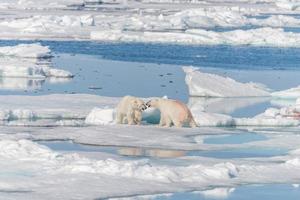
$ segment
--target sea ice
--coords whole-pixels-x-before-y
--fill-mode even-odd
[[[183,69],[186,74],[185,80],[188,87],[190,96],[209,97],[263,97],[270,96],[268,89],[264,86],[259,84],[253,83],[241,83],[234,80],[228,77],[224,77],[214,74],[204,73],[193,67],[184,67]]]
[[[288,89],[287,90],[279,91],[271,93],[271,94],[273,97],[286,98],[299,98],[300,96],[300,86],[297,87]]]
[[[51,51],[48,46],[43,46],[38,43],[33,43],[31,44],[21,44],[14,46],[8,46],[0,47],[0,55],[3,56],[21,57],[24,58],[47,58],[51,57]]]
[[[43,46],[39,44],[19,44],[21,45],[0,47],[0,55],[3,56],[0,62],[0,76],[4,77],[33,78],[45,79],[46,77],[69,78],[74,77],[70,72],[60,69],[56,69],[51,66],[51,61],[45,59],[51,57],[51,51],[47,46]]]

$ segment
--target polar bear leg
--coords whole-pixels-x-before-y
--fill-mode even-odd
[[[135,124],[140,125],[142,120],[142,112],[139,110],[134,110],[134,114],[133,119]]]
[[[193,128],[197,127],[197,125],[194,119],[190,119],[190,120],[189,124],[191,128]]]
[[[122,124],[124,119],[123,118],[123,114],[119,112],[117,112],[116,117],[116,123],[118,124]]]
[[[159,126],[164,126],[165,124],[165,119],[166,119],[164,115],[162,114],[161,113],[160,118]]]
[[[127,118],[128,124],[130,125],[134,125],[135,124],[132,111],[128,111],[126,116]]]
[[[166,117],[165,118],[165,127],[171,127],[172,123],[172,121],[168,116]]]
[[[175,126],[178,127],[182,127],[183,125],[184,124],[180,121],[176,119],[174,120],[172,120]]]
[[[123,118],[122,123],[125,124],[127,123],[127,117],[123,115]]]

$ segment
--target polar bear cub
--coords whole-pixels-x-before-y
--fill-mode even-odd
[[[145,102],[142,100],[136,97],[132,96],[127,96],[123,97],[117,106],[116,111],[116,122],[119,124],[123,124],[127,123],[131,125],[138,124],[140,124],[142,119],[142,113],[146,108]]]
[[[188,125],[191,127],[196,127],[197,125],[188,107],[183,103],[177,100],[165,99],[161,98],[159,99],[155,99],[151,100],[145,104],[148,107],[153,107],[159,109],[161,113],[159,126],[164,126],[169,127],[173,124],[172,123],[177,127],[181,127],[184,125]]]

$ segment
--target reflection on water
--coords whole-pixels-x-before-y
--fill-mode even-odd
[[[256,141],[260,141],[267,140],[267,137],[261,134],[246,132],[245,133],[228,135],[224,136],[214,136],[206,138],[203,139],[203,143],[208,144],[239,144],[251,142]]]
[[[47,78],[40,78],[36,79],[25,78],[5,77],[0,77],[0,90],[17,91],[22,91],[26,92],[40,90],[42,89],[44,84],[46,83],[53,84],[64,84],[69,82],[73,79],[71,78],[57,78],[53,77]]]
[[[120,148],[117,150],[118,154],[125,156],[136,156],[149,157],[164,158],[168,158],[181,157],[186,155],[186,151],[174,150],[155,149],[136,148],[134,147],[128,147],[124,148]]]
[[[195,156],[208,157],[226,159],[241,158],[245,158],[266,157],[270,157],[283,155],[287,153],[288,151],[287,149],[279,148],[270,148],[256,147],[252,147],[250,148],[246,148],[226,149],[222,150],[202,151],[188,151],[187,156]]]
[[[66,83],[70,81],[70,78],[60,78],[50,77],[48,70],[52,68],[52,58],[49,57],[45,58],[27,58],[8,56],[1,56],[0,63],[0,91],[6,94],[6,93],[2,91],[7,91],[14,92],[12,91],[22,92],[26,93],[34,91],[35,92],[40,91],[46,82],[51,84],[56,83]]]
[[[38,144],[44,145],[55,151],[73,151],[94,152],[102,152],[119,155],[123,156],[140,157],[148,157],[165,158],[169,158],[180,157],[186,155],[187,151],[177,150],[160,149],[146,148],[133,147],[109,146],[100,146],[86,145],[74,143],[70,141],[42,141]]]
[[[41,88],[45,81],[44,79],[36,79],[20,78],[2,77],[0,77],[0,90],[37,90],[41,89]]]
[[[165,158],[173,158],[187,156],[196,156],[227,159],[232,158],[270,157],[275,156],[283,155],[287,153],[287,149],[271,148],[260,148],[256,147],[219,150],[208,151],[194,150],[179,150],[165,149],[153,148],[133,147],[111,146],[97,146],[77,144],[69,141],[52,141],[50,142],[40,142],[40,144],[47,146],[52,149],[56,151],[74,151],[97,152],[102,152],[107,153],[129,157],[142,157]]]

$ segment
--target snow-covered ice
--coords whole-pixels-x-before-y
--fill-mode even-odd
[[[88,40],[134,42],[169,43],[207,45],[250,45],[267,46],[296,47],[300,46],[300,38],[299,33],[285,31],[284,28],[289,27],[300,27],[300,20],[296,17],[289,14],[297,14],[296,8],[297,1],[261,1],[266,4],[257,4],[251,1],[241,1],[235,5],[231,2],[227,2],[207,1],[207,4],[200,4],[198,1],[181,3],[177,5],[172,2],[163,1],[159,9],[156,4],[144,2],[129,1],[125,4],[123,1],[113,2],[108,2],[92,1],[75,0],[61,1],[25,1],[6,1],[0,3],[0,9],[8,11],[10,15],[1,14],[0,25],[1,31],[0,38],[5,39],[23,39]],[[219,31],[213,30],[217,27],[229,28],[229,30]],[[106,12],[92,12],[88,9],[101,10],[106,10]],[[287,8],[277,5],[293,5],[293,9]],[[267,15],[267,17],[259,17]],[[118,13],[119,10],[122,14]]]
[[[254,83],[241,83],[234,80],[228,77],[223,77],[218,75],[206,73],[200,71],[196,68],[192,67],[184,67],[183,69],[186,74],[185,80],[188,87],[190,96],[209,97],[263,97],[270,96],[268,89],[264,86],[260,84]]]
[[[282,98],[299,98],[300,96],[300,86],[293,88],[291,88],[286,90],[274,92],[271,94],[272,96]]]
[[[0,55],[3,56],[21,57],[24,58],[46,58],[51,57],[51,51],[48,46],[43,46],[37,43],[32,43],[34,44],[21,44],[14,46],[8,46],[0,47]]]
[[[70,78],[73,76],[70,72],[60,69],[56,69],[51,66],[51,61],[48,61],[47,58],[51,57],[51,50],[47,46],[43,46],[37,43],[32,44],[21,44],[14,46],[10,46],[0,47],[0,54],[2,58],[0,62],[0,76],[3,77],[36,78],[44,79],[47,77],[66,78]]]
[[[0,197],[6,199],[96,199],[125,197],[139,195],[180,192],[200,190],[198,193],[207,198],[228,198],[240,185],[278,183],[299,184],[300,154],[299,146],[300,104],[299,87],[273,92],[262,84],[237,81],[231,78],[199,71],[194,68],[184,68],[186,75],[186,82],[191,96],[202,96],[188,98],[188,106],[200,127],[194,128],[160,128],[155,123],[159,118],[159,112],[154,109],[147,109],[143,114],[142,126],[117,125],[114,120],[115,108],[121,97],[111,97],[83,94],[54,94],[39,96],[0,95],[0,117],[1,121],[0,160],[1,177],[0,184]],[[60,1],[41,0],[2,0],[0,4],[0,38],[9,39],[94,40],[101,41],[167,43],[201,45],[248,45],[282,47],[300,47],[300,36],[297,31],[300,25],[299,15],[299,2],[295,0],[260,0],[218,1],[154,0],[130,1],[66,0]],[[68,80],[56,78],[72,77],[71,72],[65,71],[51,62],[52,53],[49,47],[36,43],[0,47],[0,89],[39,89],[47,78],[51,83]],[[93,151],[64,148],[60,150],[51,149],[42,144],[45,140],[52,144],[57,140],[72,145],[95,145]],[[257,111],[258,115],[237,117],[232,113],[258,104],[264,104]],[[263,139],[240,142],[235,140],[235,135],[242,135],[263,135]],[[208,143],[206,139],[231,136],[231,143]],[[265,154],[259,153],[279,148],[281,153]],[[240,159],[238,154],[248,151],[250,157]],[[225,153],[230,151],[239,152],[231,155]],[[296,31],[285,29],[292,26]],[[209,155],[219,155],[219,159]],[[144,97],[145,101],[153,97]]]

